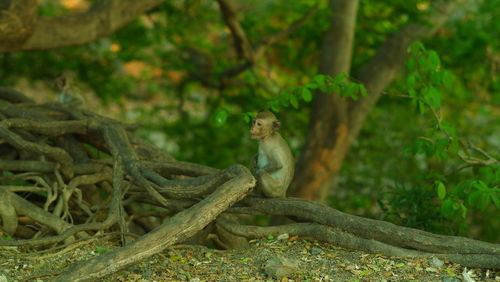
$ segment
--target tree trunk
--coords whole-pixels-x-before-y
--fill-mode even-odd
[[[433,35],[445,22],[461,1],[438,1],[432,8],[433,13],[428,16],[425,21],[408,25],[387,39],[374,56],[361,70],[357,77],[366,87],[369,96],[360,99],[356,102],[340,97],[336,94],[319,93],[314,99],[311,118],[307,140],[301,156],[297,164],[296,175],[289,194],[307,199],[324,200],[328,194],[329,187],[325,184],[331,182],[340,169],[351,144],[357,137],[369,113],[380,97],[382,92],[396,77],[407,58],[407,48],[413,42]],[[325,35],[325,39],[321,52],[320,73],[332,75],[349,72],[357,6],[357,1],[331,0],[332,17],[331,26]]]
[[[321,195],[322,187],[340,168],[349,146],[352,141],[349,138],[348,100],[337,95],[322,93],[317,93],[314,98],[312,112],[307,141],[297,165],[297,173],[290,189],[292,195],[308,199],[318,199]],[[358,0],[331,0],[330,5],[331,13],[331,25],[324,38],[321,51],[319,73],[333,76],[343,73],[349,73],[351,64],[355,25],[358,6]]]

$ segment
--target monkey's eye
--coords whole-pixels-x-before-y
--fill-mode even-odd
[[[259,122],[256,122],[257,127],[258,126],[262,126],[262,124],[259,120]]]

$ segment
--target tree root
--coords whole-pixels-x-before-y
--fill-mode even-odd
[[[190,237],[214,220],[219,214],[223,212],[233,204],[243,198],[255,184],[255,180],[248,170],[241,166],[237,165],[227,169],[234,174],[233,178],[222,185],[211,194],[201,201],[190,208],[178,213],[154,230],[129,245],[102,255],[93,259],[74,265],[67,271],[56,279],[56,281],[86,281],[100,278],[139,261],[163,250],[167,247]]]
[[[118,232],[122,235],[122,248],[74,265],[59,277],[58,281],[71,281],[97,279],[159,252],[171,245],[182,242],[202,242],[215,238],[221,246],[230,248],[246,246],[245,238],[258,237],[276,233],[288,233],[313,238],[347,248],[392,256],[437,257],[460,263],[465,266],[500,268],[500,245],[458,237],[438,235],[389,223],[346,214],[318,203],[293,198],[269,199],[245,197],[256,181],[246,168],[238,164],[222,170],[197,164],[178,161],[156,147],[134,136],[130,131],[133,127],[79,108],[57,103],[38,105],[18,92],[0,88],[0,226],[4,234],[13,236],[16,240],[0,240],[0,246],[22,246],[44,248],[52,248],[105,233]],[[298,219],[299,223],[278,226],[262,227],[240,225],[236,220],[227,220],[229,214],[254,214],[287,216]],[[130,243],[125,242],[131,229],[142,236]]]
[[[247,238],[254,238],[265,237],[271,234],[281,234],[285,233],[317,239],[317,240],[334,244],[334,245],[348,249],[360,250],[371,253],[397,257],[436,257],[464,265],[469,267],[492,268],[500,268],[500,254],[490,254],[480,253],[476,254],[448,253],[444,254],[440,253],[423,252],[416,250],[403,248],[391,245],[372,239],[365,239],[345,231],[335,228],[315,223],[299,223],[267,227],[251,226],[246,226],[232,223],[226,220],[218,218],[216,222],[235,235],[243,236]]]
[[[500,255],[500,245],[475,240],[462,237],[439,235],[411,228],[398,226],[388,222],[380,221],[346,214],[334,209],[319,203],[296,198],[276,199],[248,198],[244,200],[250,207],[265,214],[291,216],[295,216],[305,221],[317,222],[324,225],[334,227],[355,234],[360,237],[379,241],[391,245],[434,253],[490,254]]]

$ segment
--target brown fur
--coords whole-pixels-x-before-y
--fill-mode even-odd
[[[273,113],[267,111],[259,113],[254,119],[251,130],[250,129],[251,138],[259,140],[259,150],[258,154],[254,159],[252,165],[252,171],[257,180],[257,184],[256,188],[257,192],[262,194],[267,197],[285,197],[289,185],[293,178],[294,170],[294,162],[292,154],[286,142],[277,131],[280,127],[280,123]]]

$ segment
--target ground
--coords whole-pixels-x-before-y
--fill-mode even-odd
[[[462,266],[434,259],[408,259],[392,258],[343,249],[326,244],[286,235],[274,238],[264,238],[251,241],[249,249],[222,251],[201,246],[179,245],[168,249],[136,265],[126,268],[100,281],[441,281],[452,282],[465,281]],[[15,247],[0,247],[0,282],[9,281],[47,281],[66,267],[78,261],[88,259],[118,247],[116,240],[102,239],[77,242],[69,245],[65,248],[43,252],[28,251]],[[288,275],[278,278],[271,276],[272,269],[268,268],[269,262],[280,258],[297,263],[297,268],[292,268]],[[467,276],[477,281],[500,281],[500,272],[482,269],[467,269]]]
[[[200,246],[181,245],[170,248],[133,266],[129,267],[103,279],[100,281],[440,281],[447,282],[464,281],[464,267],[439,260],[392,258],[339,248],[332,245],[295,237],[282,236],[275,238],[264,238],[252,241],[249,249],[222,251]],[[48,281],[76,262],[94,257],[118,247],[118,240],[101,237],[100,239],[76,242],[62,248],[44,252],[14,247],[0,247],[0,282],[13,281]],[[276,261],[277,258],[284,258],[298,264],[288,275],[278,278],[271,276],[272,270],[266,267],[270,261]],[[500,272],[483,269],[466,269],[465,276],[478,281],[500,281]],[[34,89],[30,86],[24,91],[39,102],[55,100],[57,95],[46,90],[44,85]],[[116,118],[120,116],[118,107],[111,109],[96,105],[97,100],[91,97],[91,103],[88,107]],[[128,106],[134,103],[123,103]],[[134,113],[129,110],[130,116]]]

